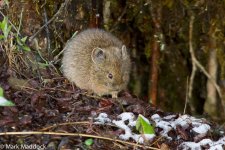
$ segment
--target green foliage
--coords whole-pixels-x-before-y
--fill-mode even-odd
[[[0,86],[0,97],[3,97],[3,90]]]
[[[3,33],[3,35],[0,35],[0,39],[2,39],[6,40],[8,37],[10,30],[11,32],[11,27],[8,23],[8,19],[9,18],[5,17],[4,18],[0,23],[0,28]]]
[[[26,45],[25,41],[26,43],[27,37],[28,36],[26,36],[22,38],[18,38],[20,37],[16,36],[17,45],[18,49],[21,49],[25,51],[30,51],[30,48]]]
[[[30,51],[30,49],[26,44],[27,36],[23,37],[22,38],[17,35],[19,34],[15,34],[11,31],[12,27],[13,26],[9,25],[9,22],[7,17],[3,17],[5,18],[0,22],[0,31],[2,31],[2,34],[0,34],[0,40],[2,40],[7,41],[9,37],[9,33],[11,32],[11,36],[14,41],[14,38],[16,42],[16,46],[18,50]]]
[[[149,121],[145,119],[147,118],[145,118],[141,115],[139,114],[136,124],[136,129],[142,134],[154,134],[155,133],[154,128],[149,122]]]
[[[85,143],[86,146],[91,146],[93,143],[93,139],[91,138],[87,139],[86,139],[84,143]]]
[[[14,106],[16,105],[12,102],[3,97],[3,90],[0,86],[0,106]]]

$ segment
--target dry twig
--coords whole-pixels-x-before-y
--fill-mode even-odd
[[[58,16],[59,16],[59,15],[67,5],[70,1],[71,0],[65,0],[64,3],[62,3],[59,9],[54,16],[43,25],[36,33],[29,38],[30,43],[32,40],[33,42],[33,40],[37,35],[39,32],[40,32],[49,24]]]
[[[77,133],[70,133],[54,132],[44,132],[32,131],[28,132],[30,131],[26,132],[6,132],[0,133],[0,136],[7,135],[54,135],[69,136],[86,137],[99,139],[111,141],[118,143],[126,144],[129,145],[143,148],[147,149],[156,150],[160,150],[160,149],[148,146],[146,146],[130,142],[120,140],[116,139],[111,139],[113,138],[99,136],[87,134]]]
[[[192,44],[193,34],[193,26],[194,20],[195,18],[193,12],[191,15],[189,26],[189,50],[191,55],[192,63],[192,72],[191,74],[189,87],[188,98],[191,99],[192,97],[193,84],[195,75],[197,68],[201,70],[204,74],[212,83],[215,87],[219,96],[220,97],[223,110],[224,114],[225,112],[225,106],[221,91],[221,90],[217,83],[216,82],[206,70],[196,58],[193,48],[193,42]],[[193,109],[193,107],[190,108]]]

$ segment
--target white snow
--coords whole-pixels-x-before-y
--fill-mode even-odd
[[[95,124],[104,124],[112,122],[111,121],[111,119],[109,119],[107,114],[105,113],[100,113],[98,117],[96,118],[95,119]]]
[[[122,121],[124,121],[128,120],[129,121],[128,125],[133,127],[134,126],[136,125],[136,121],[134,121],[135,117],[133,113],[129,112],[125,112],[121,114],[118,116]]]
[[[179,147],[183,149],[198,150],[200,150],[202,146],[209,146],[209,150],[223,150],[223,145],[225,145],[225,137],[221,138],[221,139],[217,141],[213,141],[209,139],[204,139],[197,143],[195,142],[183,142]]]
[[[191,123],[194,128],[192,130],[199,134],[205,134],[210,130],[210,126],[207,124],[203,124],[201,119],[198,119],[187,115],[183,115],[176,119],[173,119],[175,118],[170,116],[168,117],[167,116],[162,118],[157,114],[153,114],[151,118],[156,123],[156,127],[162,128],[161,135],[163,135],[169,139],[172,139],[166,135],[172,129],[176,129],[176,126],[179,125],[184,129],[188,128]],[[168,120],[168,118],[172,118],[171,119],[170,121],[166,121],[164,120]]]
[[[167,116],[162,118],[157,114],[155,114],[151,116],[151,119],[157,124],[154,126],[161,128],[162,130],[160,133],[160,134],[170,140],[172,140],[172,138],[168,136],[168,132],[173,129],[175,130],[177,125],[179,125],[184,129],[186,129],[191,126],[190,125],[194,127],[190,130],[198,134],[195,136],[202,135],[206,135],[211,128],[208,124],[204,123],[203,124],[204,120],[203,119],[199,119],[188,115],[183,115],[176,119],[175,120],[175,116]],[[201,146],[207,146],[207,144],[210,148],[210,150],[223,150],[223,145],[225,145],[225,135],[223,138],[217,141],[212,141],[209,139],[204,139],[197,143],[195,142],[189,142],[189,141],[181,143],[179,147],[183,148],[181,149],[200,150],[201,148]],[[169,119],[168,118],[170,118],[172,119],[168,121],[164,121]],[[178,135],[177,139],[181,138]]]
[[[151,142],[155,136],[155,134],[137,134],[132,132],[133,127],[135,127],[136,123],[135,115],[133,113],[129,112],[125,112],[121,114],[117,117],[119,119],[117,120],[113,120],[109,119],[107,114],[103,113],[99,114],[99,116],[93,120],[96,120],[95,124],[106,124],[106,123],[117,126],[118,128],[123,129],[125,133],[120,135],[119,136],[120,139],[127,140],[132,139],[139,143],[144,143],[145,140],[150,140]],[[148,119],[143,116],[142,116],[145,121],[149,123],[150,123]]]
[[[197,127],[193,127],[195,128],[191,129],[197,133],[201,134],[205,134],[210,130],[210,126],[207,124],[203,124]]]
[[[156,114],[155,114],[151,116],[151,120],[155,122],[155,127],[161,128],[161,130],[160,135],[170,140],[177,140],[181,138],[179,135],[174,139],[168,135],[168,132],[172,130],[176,130],[176,128],[179,124],[183,129],[189,129],[191,126],[192,128],[190,132],[192,132],[197,135],[195,136],[198,137],[203,137],[208,133],[211,128],[208,124],[204,123],[204,119],[200,119],[187,115],[183,115],[179,116],[176,120],[176,115],[169,115],[164,117],[160,117],[160,115]],[[96,119],[95,117],[96,122],[94,123],[99,124],[107,124],[114,125],[121,129],[123,129],[125,133],[119,135],[120,140],[121,139],[126,140],[132,139],[139,143],[144,143],[145,140],[153,141],[155,134],[137,134],[132,132],[132,131],[136,124],[136,118],[134,114],[130,112],[125,112],[117,116],[118,120],[111,120],[106,113],[101,113]],[[220,139],[217,141],[213,141],[209,139],[202,139],[202,140],[198,142],[194,142],[188,141],[184,142],[179,145],[179,148],[184,149],[196,150],[200,150],[203,146],[205,147],[209,147],[209,150],[223,150],[223,146],[225,145],[225,135],[224,137]],[[150,123],[150,121],[146,118],[140,114],[139,114],[146,122]]]
[[[131,138],[132,139],[139,143],[143,143],[145,138],[147,140],[151,140],[153,139],[155,135],[153,134],[142,134],[144,135],[132,133],[132,126],[133,128],[136,124],[136,120],[134,120],[135,118],[134,114],[129,112],[125,112],[121,114],[117,117],[121,120],[113,120],[112,123],[116,125],[118,127],[124,130],[125,132],[125,134],[121,134],[119,137],[120,139],[127,140]],[[149,120],[147,118],[143,117],[144,120],[150,124]],[[125,121],[128,121],[128,123],[126,126]]]
[[[177,116],[175,115],[167,115],[169,116],[165,116],[164,119],[168,120],[173,119]]]

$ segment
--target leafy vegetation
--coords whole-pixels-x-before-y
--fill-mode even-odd
[[[6,99],[3,95],[3,90],[0,86],[0,106],[14,106],[16,105],[12,102]]]
[[[150,123],[147,119],[146,121],[146,118],[140,114],[139,114],[136,124],[136,129],[142,134],[154,134],[155,133],[154,128]]]
[[[0,22],[0,29],[2,33],[0,35],[0,40],[4,40],[4,42],[7,42],[10,38],[14,40],[16,44],[17,50],[19,50],[30,51],[31,49],[26,45],[27,37],[27,36],[21,38],[19,35],[12,32],[12,26],[10,25],[7,17],[3,17],[5,18]]]

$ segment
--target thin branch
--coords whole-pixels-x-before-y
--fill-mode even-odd
[[[51,45],[50,34],[48,26],[45,26],[47,41],[47,47],[48,57],[49,61],[51,57],[51,51],[50,53]],[[44,16],[44,21],[46,25],[48,21],[48,18],[45,5],[43,6],[44,14],[43,12]],[[46,1],[45,2],[46,4]]]
[[[41,131],[44,131],[54,128],[61,126],[70,125],[76,125],[81,124],[85,125],[83,124],[88,125],[91,123],[88,121],[83,121],[81,122],[68,122],[57,124],[55,124],[51,126],[46,127],[41,129]]]
[[[185,101],[185,105],[183,113],[184,115],[186,112],[188,100],[189,88],[189,78],[187,76],[186,87],[186,94]]]
[[[123,9],[122,13],[120,15],[117,19],[117,21],[113,24],[115,25],[112,25],[111,29],[108,31],[113,32],[115,30],[117,25],[119,24],[126,13],[127,11],[127,4]]]
[[[188,97],[189,99],[192,98],[192,94],[193,86],[194,79],[197,68],[202,71],[205,75],[212,83],[215,87],[219,96],[220,97],[223,110],[224,114],[225,112],[225,106],[223,98],[220,87],[218,85],[214,79],[206,70],[196,58],[194,53],[192,41],[193,33],[193,26],[194,20],[195,18],[193,14],[192,14],[190,19],[189,28],[189,50],[191,55],[193,68],[192,67],[191,79],[190,77],[189,92]],[[191,109],[193,109],[192,106]]]
[[[38,34],[40,32],[49,24],[57,17],[59,16],[59,15],[71,0],[65,0],[64,3],[62,3],[59,9],[53,17],[49,20],[48,21],[48,22],[43,25],[36,33],[29,38],[30,43],[32,40],[33,42],[33,40]]]
[[[193,14],[192,14],[190,19],[189,26],[189,50],[191,55],[192,65],[192,70],[190,78],[190,82],[189,86],[188,90],[189,88],[188,95],[188,102],[190,103],[191,107],[190,107],[192,112],[194,112],[194,109],[190,100],[192,97],[193,85],[195,76],[197,69],[196,64],[194,60],[197,60],[195,59],[195,55],[194,53],[192,39],[193,41],[193,26],[194,20],[195,18]]]
[[[147,149],[156,150],[160,150],[160,149],[148,146],[141,145],[136,143],[129,142],[116,139],[111,139],[113,138],[99,136],[87,134],[75,133],[70,133],[54,132],[44,132],[32,131],[28,132],[30,131],[26,132],[4,132],[0,133],[0,136],[5,135],[54,135],[69,136],[86,137],[99,139],[111,141],[115,142],[129,145],[134,146],[135,146]]]
[[[23,16],[24,8],[23,6],[22,9],[20,16],[20,20],[18,29],[17,34],[17,36],[21,34],[19,33],[21,28]]]
[[[223,96],[221,92],[221,90],[219,86],[216,82],[206,70],[200,63],[196,58],[194,60],[196,65],[207,77],[212,83],[215,87],[219,96],[221,100],[222,109],[224,114],[225,114],[225,106]]]

